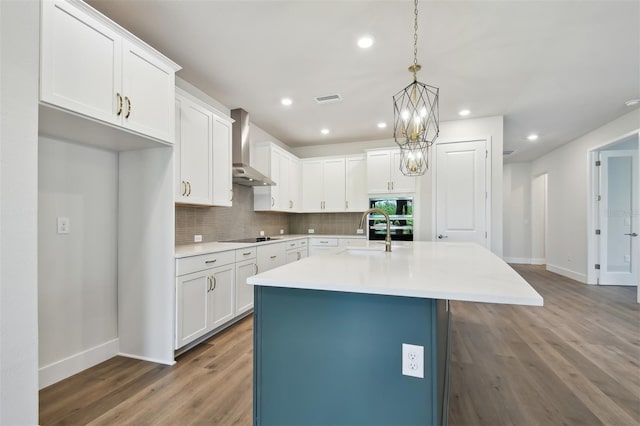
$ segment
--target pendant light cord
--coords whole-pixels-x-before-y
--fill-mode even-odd
[[[418,49],[417,45],[418,41],[418,0],[414,0],[414,68],[413,66],[414,81],[417,81],[416,73],[418,68],[417,55]]]

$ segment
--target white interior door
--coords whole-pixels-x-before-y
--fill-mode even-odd
[[[600,284],[607,285],[638,285],[638,249],[639,233],[638,220],[639,203],[637,195],[638,189],[638,152],[631,150],[600,151],[600,196],[599,211],[601,235],[600,244]]]
[[[474,242],[487,247],[487,226],[486,222],[487,212],[486,165],[487,158],[486,149],[486,140],[476,141],[440,144],[436,144],[436,232],[437,240],[451,242]]]

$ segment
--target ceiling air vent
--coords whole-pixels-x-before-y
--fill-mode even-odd
[[[514,154],[514,150],[503,150],[503,156],[508,156],[512,154],[513,152]]]
[[[338,94],[331,94],[333,95],[319,96],[315,98],[315,99],[318,104],[325,104],[339,102],[342,100],[341,96]]]

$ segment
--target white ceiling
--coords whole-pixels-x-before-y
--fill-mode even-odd
[[[253,122],[291,147],[392,138],[393,117],[392,96],[412,81],[407,68],[413,61],[413,2],[405,0],[385,1],[299,1],[89,0],[90,4],[184,67],[178,75],[230,108],[241,107],[249,111]],[[504,115],[504,149],[517,151],[505,161],[529,161],[630,111],[623,102],[640,96],[640,1],[424,1],[419,4],[419,30],[418,61],[423,67],[417,80],[440,88],[440,121],[458,120],[459,109],[470,108],[470,118]],[[313,97],[339,93],[343,102],[318,106]],[[366,51],[357,47],[356,41],[363,33],[375,37],[375,45]],[[283,107],[279,101],[284,96],[294,99],[292,107]],[[536,143],[525,140],[530,131],[541,135]],[[389,124],[383,131],[375,126],[380,120]],[[332,129],[330,135],[320,135],[321,127]]]

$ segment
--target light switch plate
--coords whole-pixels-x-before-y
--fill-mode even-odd
[[[202,242],[202,235],[196,234],[198,235],[194,235],[194,242]]]
[[[316,231],[312,228],[309,228],[308,231],[309,234],[314,234],[315,232]]]
[[[364,229],[357,229],[356,232],[358,234],[364,234]]]
[[[419,378],[424,378],[424,347],[410,344],[402,343],[402,374],[408,376]]]

